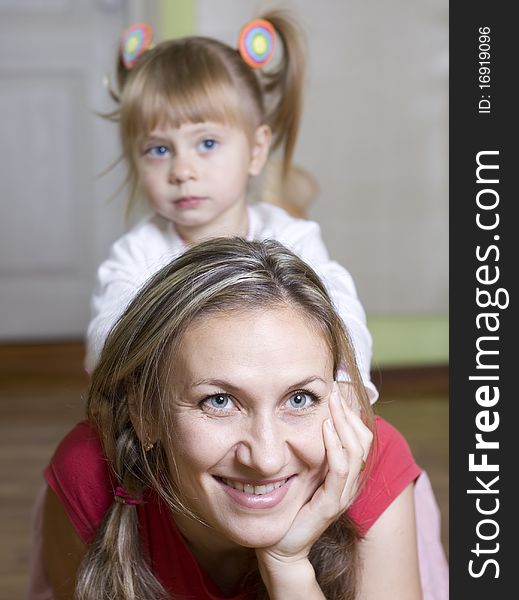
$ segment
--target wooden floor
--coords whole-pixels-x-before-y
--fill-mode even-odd
[[[16,600],[25,598],[30,541],[30,521],[33,498],[43,482],[42,473],[57,443],[66,431],[83,416],[87,379],[82,367],[83,349],[81,343],[0,346],[0,600]],[[419,464],[428,471],[442,514],[442,540],[447,551],[448,547],[448,390],[446,369],[416,371],[384,371],[375,375],[374,379],[381,392],[380,400],[376,403],[377,412],[398,427],[407,438]]]

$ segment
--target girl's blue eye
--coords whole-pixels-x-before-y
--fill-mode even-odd
[[[215,410],[228,410],[233,408],[234,404],[230,397],[226,394],[215,394],[204,399],[202,403],[209,408]]]
[[[202,141],[199,146],[201,151],[205,152],[213,150],[217,146],[218,142],[215,140],[211,138],[207,138]]]
[[[149,148],[146,153],[151,156],[156,157],[161,157],[168,156],[169,154],[169,150],[166,146],[162,145],[160,145]]]
[[[308,408],[317,402],[317,399],[312,393],[300,391],[293,394],[287,401],[290,407],[294,409],[303,409]]]

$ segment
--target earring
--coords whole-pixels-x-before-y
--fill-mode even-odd
[[[145,452],[149,452],[154,446],[154,444],[149,438],[147,434],[145,440],[142,445]]]

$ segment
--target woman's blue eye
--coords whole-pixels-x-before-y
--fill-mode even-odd
[[[231,399],[228,395],[224,394],[216,394],[205,399],[202,403],[212,409],[221,410],[227,410],[233,407],[234,405]]]
[[[316,399],[314,395],[307,392],[301,392],[303,391],[294,393],[288,400],[291,409],[292,408],[299,409],[308,408],[316,402]]]
[[[148,149],[147,152],[150,156],[159,157],[163,157],[168,155],[169,154],[169,150],[166,146],[162,145],[158,145]]]

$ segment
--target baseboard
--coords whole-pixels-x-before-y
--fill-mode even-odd
[[[0,377],[41,377],[45,378],[52,377],[85,377],[83,364],[85,351],[83,340],[73,341],[46,343],[25,343],[0,345]]]
[[[403,398],[415,398],[418,396],[443,396],[448,397],[449,389],[449,370],[448,365],[426,365],[424,366],[401,367],[395,368],[385,368],[372,372],[372,380],[379,390],[381,397],[397,394]]]

